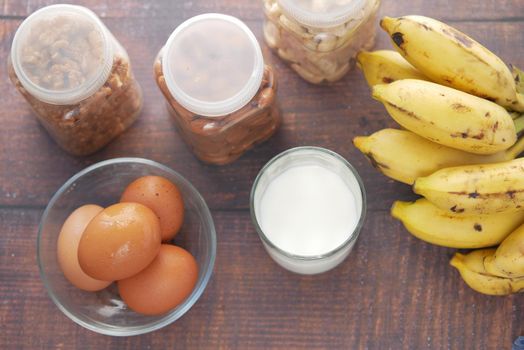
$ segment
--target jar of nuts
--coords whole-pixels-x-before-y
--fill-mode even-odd
[[[263,0],[265,16],[264,29],[265,42],[302,77],[309,82],[316,84],[333,82],[340,79],[354,66],[355,56],[361,50],[370,49],[374,44],[376,30],[375,21],[376,13],[380,4],[380,0]]]
[[[140,87],[133,76],[127,53],[96,15],[85,7],[69,5],[52,5],[36,11],[21,24],[14,37],[8,67],[10,79],[32,108],[40,122],[63,149],[74,155],[85,155],[93,153],[119,135],[135,121],[142,107],[142,95]]]
[[[254,35],[243,22],[233,17],[220,14],[204,14],[189,19],[176,28],[160,51],[154,63],[154,72],[157,84],[168,102],[168,108],[174,119],[180,135],[191,148],[198,158],[206,162],[220,165],[232,162],[253,146],[266,140],[273,134],[280,124],[280,117],[276,96],[277,85],[275,75],[272,69],[264,63],[260,47]]]

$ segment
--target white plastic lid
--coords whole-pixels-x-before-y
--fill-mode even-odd
[[[264,62],[260,47],[254,35],[244,23],[237,18],[221,14],[208,13],[196,16],[184,22],[175,29],[166,43],[164,55],[162,59],[162,67],[167,86],[171,94],[182,106],[195,114],[212,117],[227,115],[245,106],[255,95],[260,87],[264,70]]]
[[[287,15],[294,19],[299,23],[313,27],[331,27],[341,25],[354,18],[364,6],[367,0],[277,0],[279,4]]]
[[[92,11],[80,6],[60,4],[42,8],[35,12],[22,22],[15,35],[11,50],[11,60],[16,74],[22,85],[31,95],[40,100],[52,104],[74,104],[85,99],[95,93],[106,81],[110,73],[113,63],[113,47],[107,30],[98,17]]]

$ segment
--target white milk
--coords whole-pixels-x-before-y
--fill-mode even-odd
[[[329,169],[316,165],[298,165],[286,170],[271,181],[262,196],[259,211],[259,223],[266,236],[275,246],[288,253],[301,256],[316,256],[325,254],[332,251],[343,244],[350,236],[356,228],[360,215],[357,211],[355,198],[353,193],[339,175]]]
[[[332,151],[318,147],[304,146],[290,149],[281,153],[273,158],[262,168],[254,182],[250,197],[252,219],[258,234],[268,254],[281,266],[293,272],[304,274],[316,274],[328,271],[344,261],[354,246],[365,217],[366,207],[365,189],[357,172],[344,158]]]

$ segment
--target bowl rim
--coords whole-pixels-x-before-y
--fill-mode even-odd
[[[67,180],[54,194],[49,201],[42,215],[39,223],[36,243],[37,257],[37,261],[40,277],[43,283],[47,293],[56,306],[70,319],[82,327],[100,334],[115,336],[130,336],[148,333],[162,328],[172,323],[181,317],[193,306],[203,293],[211,277],[213,271],[216,258],[216,252],[217,242],[215,225],[210,210],[200,192],[186,179],[181,174],[170,168],[158,162],[144,158],[134,157],[120,157],[106,160],[95,163],[81,170]],[[176,177],[196,195],[197,201],[201,202],[204,209],[203,214],[206,220],[209,224],[209,229],[211,248],[211,255],[208,266],[201,279],[198,280],[191,294],[187,297],[185,301],[170,312],[163,315],[163,317],[145,326],[115,327],[107,326],[101,327],[97,325],[99,323],[90,323],[83,320],[67,309],[52,292],[44,271],[44,265],[41,260],[40,245],[42,234],[44,224],[51,210],[61,195],[79,179],[90,172],[109,165],[120,164],[126,164],[129,163],[135,163],[155,167],[167,172]]]

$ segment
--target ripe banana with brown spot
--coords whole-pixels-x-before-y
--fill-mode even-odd
[[[384,17],[379,24],[389,34],[396,49],[415,67],[434,82],[455,88],[495,102],[506,108],[520,112],[524,112],[524,95],[518,93],[510,70],[500,58],[476,41],[451,26],[431,18],[420,16],[405,16],[397,18]]]
[[[413,187],[414,192],[423,196],[440,208],[460,214],[473,215],[524,210],[524,157],[510,161],[492,164],[470,165],[442,169],[426,177],[417,178]]]
[[[375,85],[372,90],[372,96],[383,104],[393,119],[405,128],[434,142],[465,151],[478,154],[493,154],[506,149],[515,143],[517,130],[511,115],[502,107],[496,104],[464,92],[427,81],[406,79],[387,84]]]
[[[490,274],[502,277],[517,278],[524,277],[524,225],[522,225],[509,235],[500,245],[496,250],[494,254],[488,257],[484,261],[484,265],[486,269]]]
[[[514,78],[516,86],[517,92],[524,94],[524,72],[516,67],[514,66],[512,66],[512,71]]]
[[[395,180],[412,185],[417,178],[427,176],[438,170],[448,167],[463,165],[493,163],[514,159],[519,154],[524,151],[524,137],[508,150],[489,155],[478,155],[455,149],[432,142],[408,130],[388,129],[383,129],[369,136],[358,136],[353,139],[354,144],[370,161],[372,165],[385,175]]]
[[[484,260],[495,253],[495,249],[482,249],[475,250],[465,255],[464,254],[456,253],[449,263],[458,270],[462,278],[469,287],[480,293],[491,295],[507,295],[519,292],[524,289],[524,278],[507,278],[494,276],[488,273],[484,267]]]
[[[520,225],[524,222],[524,211],[483,215],[468,216],[457,214],[438,208],[426,199],[422,198],[414,202],[395,201],[391,209],[391,215],[402,222],[406,229],[416,237],[424,241],[444,247],[468,249],[490,247],[500,243]]]
[[[371,87],[378,84],[388,84],[401,79],[412,79],[429,80],[425,76],[402,57],[398,52],[390,50],[379,50],[370,52],[362,51],[357,56],[357,65],[363,72],[368,85]]]

